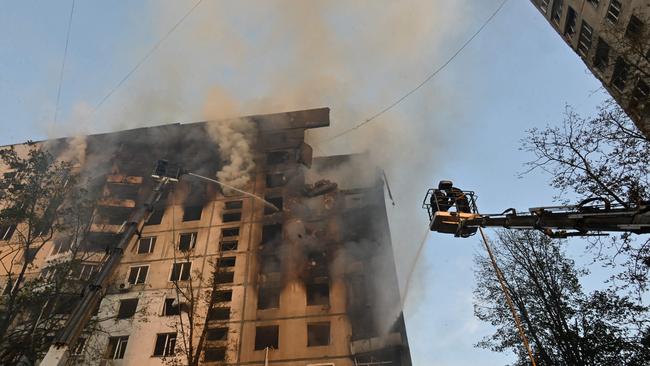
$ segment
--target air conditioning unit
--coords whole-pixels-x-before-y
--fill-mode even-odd
[[[118,287],[119,290],[125,292],[129,291],[133,285],[131,283],[127,282],[123,282],[119,284]]]

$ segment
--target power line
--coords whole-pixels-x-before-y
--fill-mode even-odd
[[[71,26],[75,5],[75,0],[72,0],[71,8],[67,27],[66,40],[63,57],[62,64],[60,72],[58,85],[56,102],[54,114],[54,124],[56,124],[58,118],[58,114],[62,84],[67,56],[70,36]]]
[[[328,142],[342,136],[367,124],[371,122],[396,106],[406,99],[430,81],[456,58],[483,30],[500,11],[508,0],[503,0],[496,9],[486,20],[470,38],[466,40],[458,50],[443,64],[429,75],[415,87],[389,105],[363,121],[352,127],[338,134],[323,140],[323,142]]]
[[[91,115],[95,114],[108,99],[113,95],[116,90],[120,88],[125,81],[129,79],[131,75],[137,71],[140,67],[160,46],[186,19],[201,3],[204,0],[198,0],[196,4],[186,12],[170,30],[146,53],[144,57],[139,60],[136,64],[118,83],[113,89],[111,89],[95,107],[91,113]]]

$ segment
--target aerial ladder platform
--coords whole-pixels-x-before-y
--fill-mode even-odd
[[[537,229],[554,238],[565,238],[573,236],[598,236],[605,235],[609,232],[628,232],[636,234],[650,234],[650,202],[631,203],[627,205],[615,204],[602,197],[588,198],[575,205],[537,207],[531,208],[526,212],[518,212],[512,207],[498,214],[480,214],[476,204],[477,195],[472,191],[462,190],[453,186],[452,181],[444,180],[439,183],[438,188],[428,190],[423,202],[423,207],[428,212],[431,231],[452,234],[457,237],[468,237],[474,235],[479,228],[496,227],[511,229]]]

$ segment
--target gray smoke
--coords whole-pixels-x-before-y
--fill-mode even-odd
[[[250,174],[252,173],[255,167],[253,152],[251,146],[255,136],[256,129],[254,123],[246,119],[234,119],[229,120],[210,122],[207,126],[208,135],[217,143],[221,160],[221,168],[216,174],[217,179],[222,182],[240,189],[245,188],[251,180]],[[230,189],[224,188],[224,193],[230,193]]]

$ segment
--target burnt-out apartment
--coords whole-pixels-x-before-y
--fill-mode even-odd
[[[312,149],[305,141],[305,130],[329,126],[329,108],[300,111],[244,117],[236,120],[165,125],[90,136],[79,138],[43,142],[39,145],[62,157],[76,151],[76,168],[94,203],[91,220],[81,240],[70,243],[65,235],[55,235],[35,254],[26,279],[47,277],[53,267],[70,259],[73,248],[84,253],[77,271],[80,279],[89,279],[101,270],[108,251],[120,237],[125,222],[151,191],[155,183],[150,174],[156,161],[163,159],[184,173],[189,172],[219,180],[222,173],[242,166],[237,159],[249,159],[244,177],[236,187],[259,197],[253,197],[186,174],[169,186],[124,252],[99,307],[92,314],[93,329],[86,329],[71,349],[70,364],[137,365],[189,364],[189,358],[210,365],[346,366],[411,366],[384,200],[384,184],[378,171],[364,155],[312,157]],[[212,127],[220,123],[250,125],[247,131]],[[5,229],[0,247],[11,245],[17,238]],[[67,297],[61,323],[74,307],[75,297]],[[3,290],[10,286],[6,273],[0,273]],[[218,135],[234,131],[232,138]]]

